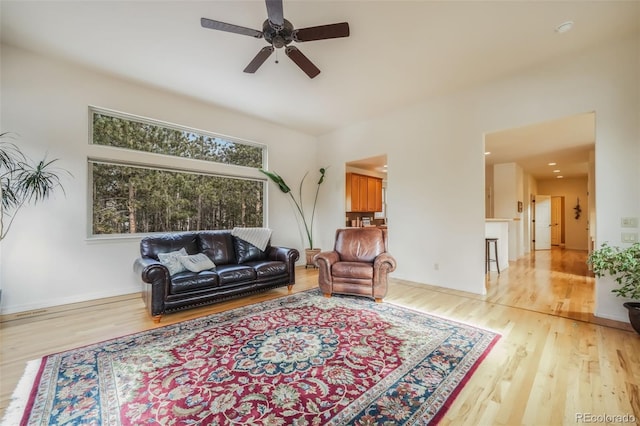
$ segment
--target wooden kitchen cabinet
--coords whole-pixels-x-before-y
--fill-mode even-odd
[[[375,212],[382,211],[382,179],[380,178],[352,173],[347,173],[346,178],[346,207],[348,212]]]

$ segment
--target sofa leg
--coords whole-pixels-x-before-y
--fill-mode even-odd
[[[377,303],[381,303],[383,302],[382,298],[374,298],[375,302]]]
[[[163,315],[157,315],[152,317],[154,323],[158,324],[159,323],[160,323],[162,316]]]
[[[331,293],[323,293],[324,297],[329,298],[331,298],[332,294],[331,296]]]
[[[293,285],[292,284],[287,286],[289,294],[290,292],[291,294],[293,287]]]

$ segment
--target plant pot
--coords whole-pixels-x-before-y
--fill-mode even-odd
[[[306,248],[305,251],[306,258],[306,262],[305,269],[309,267],[316,268],[317,268],[317,265],[314,260],[315,255],[321,252],[321,249],[317,248],[309,249],[311,248]]]
[[[629,319],[632,326],[637,333],[640,334],[640,302],[627,302],[622,305],[628,309]]]

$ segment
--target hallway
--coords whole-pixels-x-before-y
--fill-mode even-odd
[[[487,295],[485,301],[588,322],[600,323],[593,315],[595,304],[594,293],[595,281],[586,264],[587,252],[580,250],[569,250],[553,246],[551,250],[534,251],[514,262],[510,262],[509,267],[500,274],[493,272],[487,275]]]

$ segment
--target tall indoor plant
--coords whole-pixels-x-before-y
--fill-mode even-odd
[[[635,243],[628,247],[624,248],[613,246],[603,243],[599,249],[595,250],[589,255],[587,263],[591,265],[594,274],[598,277],[609,275],[614,278],[619,286],[611,291],[618,296],[640,301],[640,243]],[[626,302],[622,304],[628,310],[630,322],[636,332],[640,333],[640,302]]]
[[[27,203],[37,203],[47,198],[58,188],[64,191],[60,178],[60,172],[65,171],[54,166],[57,159],[47,160],[46,157],[39,161],[34,163],[13,143],[8,140],[12,138],[8,132],[0,133],[0,190],[2,202],[0,212],[0,241],[5,238],[19,210]]]
[[[313,226],[319,191],[320,187],[324,181],[326,171],[327,167],[319,168],[319,178],[317,182],[313,205],[309,221],[305,213],[302,192],[304,182],[309,172],[305,173],[300,182],[298,190],[298,198],[295,197],[291,189],[280,175],[274,172],[270,172],[263,169],[258,169],[276,184],[282,192],[289,195],[295,206],[300,220],[304,228],[308,245],[306,249],[307,266],[313,266],[313,256],[321,249],[314,247],[313,234]]]

